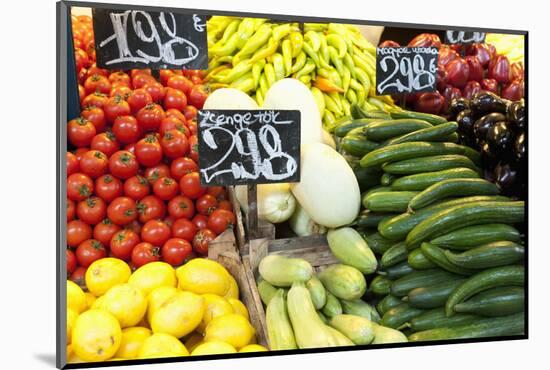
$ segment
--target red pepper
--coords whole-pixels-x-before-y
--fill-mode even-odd
[[[408,47],[433,47],[440,48],[441,46],[441,41],[438,35],[436,34],[423,33],[421,34],[420,34],[415,37],[409,42]]]
[[[453,49],[451,48],[447,45],[442,45],[440,49],[439,50],[438,60],[438,64],[445,66],[451,61],[455,59],[459,58],[459,54]]]
[[[446,66],[447,76],[447,80],[449,84],[455,87],[462,88],[465,86],[468,81],[470,72],[468,63],[464,59],[460,58],[452,61]]]
[[[457,88],[449,85],[444,91],[443,93],[443,97],[444,97],[446,102],[451,102],[453,99],[462,97],[462,92]],[[448,104],[445,104],[443,108],[442,114],[443,113],[447,113],[448,111]]]
[[[447,79],[447,73],[444,66],[440,65],[438,65],[437,74],[437,90],[440,91],[444,91],[448,84]]]
[[[512,77],[511,75],[512,80],[524,80],[524,70],[523,63],[521,62],[516,62],[511,65],[511,71]]]
[[[506,99],[510,100],[515,101],[522,99],[524,96],[524,81],[519,79],[513,81],[508,85],[502,89],[501,96]]]
[[[481,81],[483,78],[483,68],[481,64],[477,58],[473,56],[467,56],[464,58],[468,64],[469,68],[469,80]]]
[[[496,80],[488,78],[482,79],[480,84],[483,90],[491,92],[497,94],[498,92],[498,83]]]
[[[511,80],[511,70],[509,61],[507,57],[503,55],[498,55],[490,62],[488,72],[488,77],[495,79],[498,83],[508,84]]]
[[[433,93],[423,93],[419,95],[415,103],[415,110],[421,112],[435,114],[439,114],[442,110],[445,105],[445,99],[438,91]]]
[[[383,42],[379,45],[380,48],[385,47],[400,47],[400,44],[392,40],[387,40]]]
[[[482,90],[482,88],[479,82],[478,81],[470,80],[463,89],[462,92],[463,97],[467,99],[471,99],[474,95]]]
[[[476,57],[484,68],[488,65],[491,59],[491,53],[487,45],[478,43],[477,44],[473,44],[469,47],[467,51],[467,55],[470,55]]]

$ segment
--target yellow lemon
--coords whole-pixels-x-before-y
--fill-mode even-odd
[[[67,309],[66,336],[67,340],[67,344],[71,344],[71,338],[72,330],[74,326],[74,324],[78,316],[77,312],[70,308]]]
[[[122,328],[135,326],[145,315],[147,308],[147,302],[141,290],[129,284],[121,284],[110,288],[102,298],[101,308],[105,309],[114,315],[119,322]]]
[[[161,286],[176,287],[177,283],[175,269],[167,263],[158,261],[146,264],[138,268],[129,278],[128,283],[142,290],[143,294],[147,297],[150,292],[154,289]]]
[[[230,283],[229,289],[225,295],[225,298],[230,299],[228,298],[238,299],[239,297],[239,288],[237,283],[235,279],[232,275],[228,274]]]
[[[228,291],[230,287],[230,283],[229,274],[225,268],[217,262],[203,258],[195,258],[178,268],[176,271],[179,289],[199,294],[212,293],[223,297]]]
[[[72,345],[68,345],[67,348],[67,363],[83,363],[84,361],[77,357],[74,352],[73,347]]]
[[[149,320],[153,333],[165,333],[180,338],[192,332],[199,324],[203,318],[204,308],[204,299],[199,295],[189,292],[177,291],[159,306],[153,310]]]
[[[228,301],[231,305],[233,308],[234,313],[239,314],[244,317],[245,317],[248,321],[249,317],[248,311],[246,307],[240,300],[232,298],[229,298]]]
[[[93,304],[97,298],[92,294],[88,292],[85,293],[86,300],[86,304],[88,309],[92,307]]]
[[[78,314],[82,312],[87,309],[86,301],[86,297],[84,292],[77,284],[70,280],[67,280],[67,291],[66,293],[67,307],[73,310]]]
[[[99,259],[91,264],[88,268],[85,275],[86,286],[91,293],[97,297],[98,297],[104,294],[113,286],[127,282],[131,274],[130,267],[123,261],[119,259],[109,257],[107,258]]]
[[[138,353],[138,358],[144,359],[145,358],[158,358],[165,357],[188,356],[189,354],[186,348],[176,337],[163,333],[156,333],[145,339]]]
[[[236,353],[236,349],[231,345],[227,343],[220,341],[212,341],[210,342],[206,342],[199,345],[193,350],[191,354],[192,356],[201,355],[223,354]]]
[[[104,297],[102,296],[101,296],[97,298],[96,299],[92,304],[90,308],[91,309],[101,309],[102,307],[102,302],[104,301]]]
[[[199,345],[203,343],[204,338],[202,334],[198,333],[195,332],[188,337],[185,342],[185,347],[191,352]]]
[[[104,361],[114,356],[120,346],[121,340],[121,329],[119,324],[115,317],[107,311],[93,309],[83,313],[76,319],[72,333],[72,343],[74,352],[77,357],[85,361],[93,362],[98,361]]]
[[[176,294],[179,290],[173,287],[158,287],[149,294],[147,298],[148,304],[148,308],[146,317],[149,324],[151,321],[152,314],[167,301]]]
[[[247,319],[238,314],[230,314],[228,315],[220,316],[213,319],[208,325],[205,330],[205,341],[222,341],[230,344],[236,348],[240,348],[249,344],[255,333],[254,329]]]
[[[249,344],[239,350],[239,352],[243,353],[246,352],[263,352],[268,351],[267,348],[257,344]]]
[[[204,307],[204,314],[201,322],[197,330],[202,333],[208,324],[216,317],[234,313],[234,310],[231,304],[224,298],[214,294],[203,294],[202,296],[204,299],[205,306]]]
[[[140,349],[145,340],[151,336],[152,334],[150,330],[146,328],[142,327],[131,327],[122,330],[122,337],[120,346],[118,350],[115,355],[116,358],[127,359],[133,359],[137,358]]]

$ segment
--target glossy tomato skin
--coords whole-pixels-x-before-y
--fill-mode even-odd
[[[119,95],[117,95],[108,98],[103,107],[104,112],[106,118],[109,123],[113,123],[117,117],[129,115],[131,111],[129,104],[125,101],[123,97]]]
[[[111,97],[113,97],[117,95],[121,96],[126,102],[132,91],[128,86],[124,85],[114,84],[111,91],[109,95]]]
[[[67,167],[66,166],[67,176],[69,176],[74,173],[78,172],[79,168],[79,161],[76,156],[72,153],[67,151],[66,155]]]
[[[180,75],[176,75],[169,78],[167,82],[167,86],[171,88],[173,88],[183,92],[186,95],[188,95],[193,87],[193,83],[187,78],[184,76]]]
[[[143,108],[149,104],[153,103],[153,100],[150,94],[144,89],[140,88],[141,89],[136,89],[132,91],[132,93],[128,96],[127,101],[130,106],[132,114],[136,114],[139,110]]]
[[[93,228],[93,238],[99,241],[105,245],[110,245],[110,242],[113,235],[120,230],[122,230],[120,226],[113,223],[107,218],[105,218]]]
[[[175,219],[185,218],[190,220],[194,216],[195,210],[194,204],[192,200],[182,195],[178,195],[169,200],[168,205],[168,211],[171,217]]]
[[[192,172],[197,172],[199,169],[197,163],[190,158],[186,157],[177,158],[172,161],[170,165],[170,171],[173,178],[178,181],[185,175]]]
[[[67,236],[67,245],[71,247],[76,247],[85,240],[91,238],[92,234],[92,228],[87,224],[82,221],[78,220],[74,220],[67,223],[66,238]]]
[[[112,83],[110,84],[122,84],[128,86],[132,85],[131,84],[131,80],[129,75],[124,72],[120,71],[115,71],[117,72],[113,72],[108,76],[108,80]]]
[[[123,187],[122,182],[118,179],[109,174],[99,177],[95,182],[95,194],[100,197],[106,202],[110,202],[123,194]]]
[[[187,138],[185,134],[175,129],[165,132],[161,137],[160,143],[164,154],[167,158],[173,159],[185,156],[189,150],[189,146]]]
[[[85,90],[87,95],[95,92],[99,92],[105,94],[109,94],[111,88],[111,84],[109,80],[105,76],[97,74],[95,74],[86,78],[84,85]]]
[[[138,219],[137,219],[128,224],[124,225],[124,229],[133,231],[134,232],[140,236],[142,225]]]
[[[89,146],[93,138],[96,134],[96,129],[92,122],[84,118],[80,117],[68,122],[67,131],[67,136],[70,143],[77,147],[84,147]]]
[[[213,211],[210,215],[208,219],[207,227],[211,230],[218,235],[222,233],[228,229],[232,229],[236,222],[235,216],[233,212],[222,209],[218,209]]]
[[[203,85],[196,85],[194,86],[193,86],[188,95],[188,102],[191,106],[192,105],[198,109],[202,109],[205,101],[207,99],[208,95]]]
[[[138,214],[136,208],[136,204],[134,200],[128,197],[118,197],[111,202],[107,208],[107,215],[110,220],[114,223],[121,226],[129,223],[133,221],[137,218]]]
[[[125,116],[121,116],[116,118],[113,124],[112,129],[114,135],[117,141],[123,144],[128,144],[137,142],[142,135],[142,131],[139,125],[137,120],[132,116],[127,115]]]
[[[165,91],[166,91],[163,101],[163,105],[165,109],[174,109],[183,110],[187,104],[187,97],[182,91],[168,87]]]
[[[109,161],[106,155],[100,151],[96,150],[91,150],[81,156],[79,163],[79,167],[81,172],[87,175],[93,179],[95,179],[101,176],[107,172]]]
[[[188,139],[190,151],[188,156],[194,161],[198,164],[199,159],[198,148],[198,139],[196,135],[196,123],[195,126],[195,130],[192,129],[193,126],[190,124],[194,121],[190,122],[189,127],[193,133]]]
[[[162,246],[171,236],[171,228],[162,221],[158,220],[148,220],[143,226],[141,232],[141,237],[142,241],[148,242],[156,246]]]
[[[103,132],[95,135],[90,144],[90,149],[100,151],[109,157],[113,154],[120,149],[120,145],[116,139],[115,135],[110,131],[106,131],[108,132]]]
[[[70,280],[74,282],[81,287],[81,288],[86,289],[85,279],[85,275],[87,270],[88,269],[82,266],[78,266],[70,276]]]
[[[138,89],[142,88],[147,84],[156,82],[156,81],[153,76],[149,74],[139,73],[141,74],[133,75],[132,78],[132,85],[134,89]]]
[[[185,175],[181,178],[179,183],[181,192],[186,196],[192,199],[196,199],[200,197],[206,193],[207,189],[200,184],[200,176],[198,172],[193,172]]]
[[[200,214],[196,214],[193,218],[192,221],[199,230],[205,229],[207,226],[208,221],[208,217]]]
[[[150,192],[150,187],[147,179],[141,176],[137,175],[129,178],[125,181],[124,186],[124,192],[125,196],[129,197],[137,201],[148,195]]]
[[[131,230],[124,229],[116,232],[112,237],[110,241],[110,248],[112,256],[126,261],[130,260],[132,251],[137,244],[140,243],[140,238],[138,234]]]
[[[77,148],[74,152],[74,154],[76,157],[79,162],[81,158],[81,157],[91,149],[87,147],[80,147],[82,148]]]
[[[83,173],[78,172],[71,175],[67,178],[67,197],[72,200],[76,202],[80,201],[88,197],[93,194],[94,188],[94,184],[91,178]]]
[[[180,111],[172,108],[173,109],[168,109],[165,111],[166,117],[173,117],[178,119],[181,121],[186,123],[187,119],[184,114]]]
[[[136,175],[139,168],[139,165],[137,161],[136,156],[130,152],[125,150],[115,152],[110,158],[109,161],[109,169],[111,174],[121,179],[127,179],[131,177]]]
[[[198,230],[197,226],[192,222],[188,219],[184,218],[180,218],[175,220],[172,225],[172,236],[177,238],[181,238],[191,242]]]
[[[208,216],[218,207],[218,203],[217,199],[213,196],[208,194],[204,194],[196,200],[196,206],[197,212],[203,215]]]
[[[103,258],[107,257],[107,252],[105,248],[102,243],[94,239],[88,239],[83,242],[77,247],[76,252],[76,257],[79,265],[87,268],[91,264],[97,260]]]
[[[174,115],[170,116],[167,115],[161,122],[159,129],[159,134],[161,138],[164,136],[167,131],[172,130],[177,130],[186,136],[190,135],[190,132],[186,125],[184,121]]]
[[[66,218],[67,223],[75,218],[76,210],[75,202],[70,199],[67,198],[67,203]]]
[[[103,109],[108,99],[108,96],[104,94],[97,92],[95,92],[95,93],[87,95],[82,101],[82,107],[86,107],[95,106],[100,108]]]
[[[165,113],[163,109],[159,104],[151,103],[142,108],[137,112],[136,117],[139,124],[142,130],[147,131],[158,131],[161,122],[165,117]]]
[[[76,213],[78,217],[81,221],[85,222],[90,225],[95,225],[101,222],[105,218],[106,214],[106,210],[107,206],[103,199],[96,196],[92,196],[79,202],[76,208]]]
[[[191,244],[187,241],[183,239],[179,238],[171,238],[164,243],[161,250],[162,259],[166,262],[173,266],[179,266],[183,264],[188,256],[192,252],[192,248]]]
[[[177,182],[173,179],[168,177],[161,177],[154,182],[153,187],[153,191],[156,196],[162,200],[166,201],[171,199],[178,194],[179,186]]]
[[[229,211],[233,211],[233,209],[230,201],[226,200],[220,200],[218,204],[218,209],[223,209]]]
[[[163,157],[163,153],[162,148],[156,136],[154,135],[147,135],[146,137],[140,140],[136,144],[135,152],[137,160],[140,164],[144,166],[151,167],[156,165],[160,163]]]
[[[139,215],[139,220],[141,223],[145,223],[151,220],[156,219],[161,219],[165,216],[166,212],[166,207],[163,201],[157,197],[153,195],[149,195],[141,199],[137,204],[137,208]]]
[[[162,102],[164,98],[166,93],[165,89],[163,85],[155,81],[145,84],[143,87],[144,90],[148,92],[151,96],[153,100],[153,102],[160,103]]]
[[[192,245],[195,252],[201,255],[206,256],[208,255],[208,246],[210,242],[216,238],[216,234],[210,230],[205,228],[206,229],[199,230],[193,239]]]
[[[207,194],[214,196],[218,201],[226,200],[227,198],[227,193],[224,187],[220,186],[209,186],[207,189]]]
[[[131,259],[132,264],[137,268],[138,268],[148,263],[158,261],[160,260],[160,248],[154,246],[150,243],[146,242],[141,242],[135,246],[132,252]]]
[[[77,261],[74,252],[67,248],[66,253],[66,264],[67,274],[69,275],[73,273],[77,266]]]
[[[96,134],[105,131],[106,124],[106,120],[105,115],[102,109],[98,107],[93,106],[91,107],[87,107],[82,110],[81,115],[84,118],[90,121],[94,126],[96,130]]]
[[[161,163],[157,165],[152,167],[147,168],[144,172],[144,177],[149,181],[150,185],[153,185],[156,180],[162,177],[170,177],[171,175],[170,168],[166,165],[167,164]]]
[[[188,105],[184,108],[183,112],[186,119],[190,121],[196,118],[198,112],[197,108],[192,105]]]

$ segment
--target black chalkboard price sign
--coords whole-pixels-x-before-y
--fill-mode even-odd
[[[486,34],[483,32],[454,31],[448,29],[445,34],[445,39],[447,44],[463,44],[480,43],[484,43]]]
[[[219,185],[224,186],[242,184],[284,183],[298,182],[300,178],[300,110],[200,110],[198,116],[198,128],[199,162],[201,182],[204,185]]]
[[[436,91],[438,49],[434,47],[384,47],[382,48],[377,48],[376,67],[376,89],[377,95],[393,94],[400,93],[431,92]]]
[[[97,63],[99,67],[110,69],[208,69],[208,57],[206,23],[205,16],[194,14],[185,14],[169,12],[159,12],[139,10],[125,10],[99,9],[95,8],[93,12],[93,23]]]

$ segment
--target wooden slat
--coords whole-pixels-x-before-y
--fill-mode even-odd
[[[234,225],[233,229],[235,233],[236,240],[237,246],[242,255],[242,248],[244,248],[246,241],[246,234],[244,226],[243,217],[241,210],[240,205],[237,199],[234,186],[227,187],[229,197],[229,201],[230,201],[232,205],[233,211],[236,217],[236,225]]]

